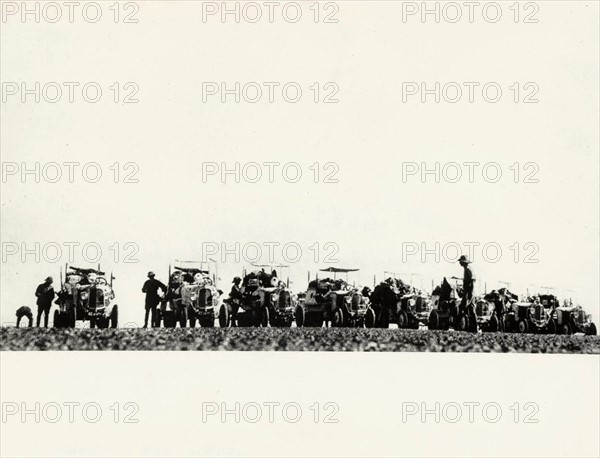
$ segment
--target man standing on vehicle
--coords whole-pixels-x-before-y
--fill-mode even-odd
[[[37,298],[37,304],[38,308],[36,326],[40,328],[41,317],[43,312],[45,314],[44,319],[44,327],[48,328],[48,322],[50,309],[55,296],[55,292],[52,286],[53,282],[52,277],[47,277],[44,282],[37,287],[35,294]]]
[[[476,280],[472,270],[469,265],[471,263],[466,255],[461,255],[458,261],[464,270],[463,275],[463,294],[460,306],[461,311],[465,309],[466,307],[471,301],[473,297],[474,283]]]
[[[145,311],[144,328],[148,328],[148,318],[151,311],[151,323],[152,327],[156,327],[156,313],[157,307],[160,302],[160,297],[158,293],[159,288],[164,294],[167,290],[166,286],[158,280],[156,280],[154,272],[150,271],[148,274],[148,280],[143,284],[142,292],[146,294],[145,303]]]

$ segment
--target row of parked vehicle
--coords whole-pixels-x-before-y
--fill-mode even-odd
[[[325,277],[309,280],[307,291],[295,294],[289,289],[289,281],[280,280],[275,270],[265,271],[264,266],[258,266],[238,279],[235,291],[227,295],[216,287],[217,278],[216,271],[205,265],[192,266],[179,263],[169,267],[169,282],[154,321],[154,326],[179,327],[214,327],[216,322],[222,327],[238,326],[291,327],[294,320],[297,327],[351,327],[388,328],[393,322],[401,329],[418,329],[423,326],[431,330],[454,330],[472,332],[503,332],[565,334],[580,333],[596,336],[597,330],[591,318],[581,307],[568,302],[561,304],[556,296],[548,294],[535,295],[522,300],[506,288],[490,291],[461,308],[462,292],[459,278],[452,277],[453,285],[446,278],[428,295],[397,278],[390,277],[372,288],[360,288],[348,282],[348,275],[358,269],[327,268],[320,271]],[[100,269],[83,269],[66,266],[65,277],[57,302],[59,307],[54,316],[54,325],[60,327],[74,327],[77,320],[89,320],[91,327],[118,327],[118,306],[114,303],[113,276],[108,279]]]

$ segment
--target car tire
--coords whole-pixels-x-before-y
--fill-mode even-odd
[[[301,327],[305,326],[305,312],[303,307],[299,305],[297,305],[294,312],[294,316],[296,323],[296,327]]]
[[[69,329],[70,328],[75,328],[77,318],[76,307],[73,307],[68,311],[67,316],[67,321]]]
[[[477,333],[478,331],[477,317],[475,312],[473,308],[471,307],[470,307],[467,312],[468,323],[467,326],[467,330],[472,333]]]
[[[183,306],[179,314],[179,323],[181,328],[185,328],[187,327],[188,315],[188,310],[187,306]]]
[[[368,307],[366,312],[365,314],[365,318],[364,322],[366,328],[374,328],[376,319],[375,312],[372,307]]]
[[[398,328],[403,329],[407,328],[408,326],[408,317],[406,313],[407,312],[400,311],[398,315]]]
[[[222,304],[219,310],[219,326],[222,328],[226,328],[231,326],[231,318],[228,307],[226,304]]]
[[[597,335],[597,328],[595,324],[594,323],[590,323],[590,324],[586,330],[586,335],[594,336]]]
[[[560,326],[559,331],[560,334],[563,335],[568,335],[572,333],[572,331],[570,326],[568,323],[564,323],[564,324]]]
[[[339,308],[337,308],[334,313],[331,322],[331,326],[334,327],[343,327],[344,323],[344,316],[342,310]]]
[[[114,306],[111,312],[110,319],[110,327],[114,329],[118,327],[118,305],[114,305]]]
[[[457,318],[456,329],[455,327],[456,330],[465,332],[469,330],[469,323],[468,316],[464,313],[460,313]]]
[[[265,307],[260,311],[260,326],[265,328],[269,326],[269,308]]]
[[[433,309],[430,313],[428,321],[428,329],[431,330],[436,330],[440,329],[439,315],[437,311]]]
[[[53,316],[53,327],[58,328],[62,327],[61,319],[61,315],[59,310],[55,310]]]
[[[554,319],[550,319],[547,324],[546,327],[546,333],[549,334],[556,334],[557,332],[557,325],[555,320]]]
[[[386,307],[382,307],[381,310],[378,322],[378,327],[386,329],[389,328],[389,312]]]
[[[522,334],[524,333],[528,333],[529,329],[529,327],[528,322],[524,319],[520,319],[517,324],[517,331]]]
[[[499,330],[499,322],[498,318],[496,314],[492,314],[488,322],[487,329],[488,332],[498,332]]]

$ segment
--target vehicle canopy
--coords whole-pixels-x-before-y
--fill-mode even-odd
[[[212,261],[205,262],[199,261],[191,261],[175,260],[173,266],[169,265],[169,281],[172,286],[175,286],[182,283],[197,284],[207,283],[216,284],[217,277],[216,268],[216,262]]]

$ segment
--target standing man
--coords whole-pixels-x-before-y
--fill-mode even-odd
[[[23,306],[19,308],[18,308],[16,312],[17,319],[16,326],[18,328],[20,327],[20,323],[23,317],[27,317],[28,319],[28,327],[32,327],[33,321],[33,316],[31,308],[27,306]]]
[[[233,280],[233,285],[229,294],[231,300],[232,316],[231,322],[233,326],[237,326],[237,318],[239,307],[243,300],[243,295],[242,290],[240,285],[242,280],[241,278],[236,276]]]
[[[146,294],[145,303],[145,311],[144,328],[147,328],[149,315],[151,310],[151,323],[152,327],[156,327],[156,308],[160,302],[160,297],[158,294],[159,289],[165,293],[167,289],[163,283],[155,279],[155,274],[151,271],[147,273],[148,280],[143,284],[142,292]]]
[[[469,265],[471,263],[466,255],[461,255],[458,261],[463,268],[463,294],[460,306],[460,310],[464,310],[471,301],[473,297],[474,283],[476,280],[472,270]]]
[[[41,317],[43,312],[45,314],[44,319],[44,327],[47,328],[48,326],[48,322],[50,309],[55,296],[55,292],[52,286],[53,282],[52,277],[47,277],[44,282],[37,287],[35,294],[37,298],[37,304],[38,308],[36,326],[40,328]]]

